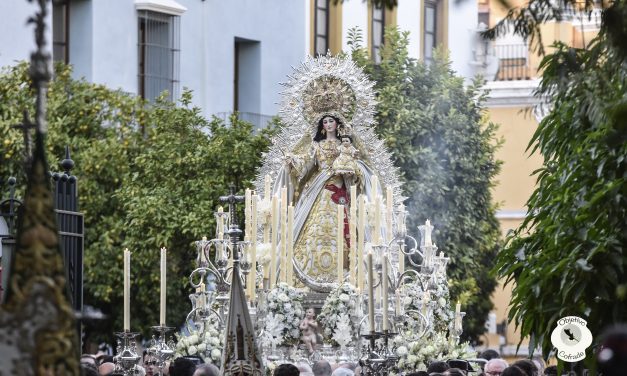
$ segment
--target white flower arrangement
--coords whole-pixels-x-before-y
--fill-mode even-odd
[[[352,331],[353,333],[352,327],[349,316],[345,312],[339,316],[337,323],[336,328],[333,335],[333,340],[337,343],[343,348],[348,344],[352,342]]]
[[[408,343],[403,343],[399,336],[395,340],[398,345],[396,352],[399,357],[399,361],[398,365],[400,369],[407,372],[425,370],[430,362],[438,360],[445,361],[449,359],[458,359],[469,358],[474,355],[469,349],[468,343],[456,344],[452,341],[448,339],[445,332],[437,332]]]
[[[436,274],[435,281],[432,282],[432,286],[435,285],[436,289],[429,289],[429,297],[428,306],[431,310],[433,314],[433,321],[432,330],[435,332],[444,332],[448,330],[450,325],[454,319],[454,312],[450,308],[450,298],[448,286],[448,282],[445,276],[440,274]],[[404,306],[406,310],[414,310],[421,311],[423,304],[423,300],[425,296],[422,285],[418,280],[404,285],[406,295],[403,301]],[[423,282],[426,286],[427,281]]]
[[[210,363],[219,364],[222,354],[221,350],[223,347],[223,339],[221,333],[216,329],[217,321],[207,320],[203,332],[195,331],[187,335],[176,333],[177,343],[175,349],[175,353],[174,358],[185,356],[199,356],[206,363]]]
[[[256,259],[258,264],[264,266],[270,262],[271,258],[271,244],[269,243],[258,243],[256,249]]]
[[[302,306],[304,295],[302,291],[282,282],[276,285],[273,289],[269,291],[267,298],[268,313],[268,317],[271,316],[282,324],[281,337],[282,341],[276,345],[284,344],[289,345],[298,343],[300,336],[299,324],[304,313]],[[268,332],[270,329],[275,330],[275,328],[268,328],[269,319],[265,321],[264,332]],[[271,325],[275,325],[273,322]]]
[[[357,307],[359,297],[355,288],[351,284],[343,283],[331,291],[327,297],[318,318],[324,329],[323,333],[325,341],[335,344],[340,344],[334,339],[333,335],[338,328],[339,319],[343,315],[350,315]],[[350,331],[350,339],[354,338],[358,331],[351,322]]]

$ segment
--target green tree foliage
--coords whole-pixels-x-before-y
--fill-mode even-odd
[[[64,145],[69,145],[76,164],[74,174],[78,176],[80,209],[85,214],[85,303],[100,308],[110,318],[99,326],[99,333],[106,336],[122,328],[122,250],[127,247],[133,252],[131,265],[132,281],[132,328],[148,334],[150,326],[158,324],[159,310],[159,247],[168,247],[168,324],[177,326],[182,323],[191,306],[187,297],[190,292],[187,276],[192,269],[195,252],[193,242],[205,235],[211,237],[215,230],[214,212],[219,204],[218,197],[227,193],[231,183],[235,183],[237,189],[249,187],[262,153],[269,145],[272,128],[256,133],[251,125],[231,117],[229,126],[215,117],[210,123],[200,115],[199,109],[190,107],[191,94],[185,91],[178,106],[161,98],[150,105],[135,97],[81,80],[71,79],[69,67],[58,65],[48,96],[49,133],[47,139],[48,159],[62,158]],[[14,67],[5,68],[0,76],[0,133],[2,137],[0,176],[20,175],[19,182],[24,182],[22,163],[23,141],[21,132],[10,127],[21,122],[23,109],[33,113],[34,96],[28,81],[27,64],[22,63]]]
[[[490,296],[496,285],[495,279],[488,274],[499,245],[500,232],[491,197],[492,180],[500,169],[494,155],[499,143],[495,138],[496,126],[484,119],[479,80],[466,88],[462,78],[455,76],[446,57],[441,53],[429,66],[408,57],[408,34],[394,29],[387,29],[381,64],[375,65],[360,46],[361,37],[357,31],[351,31],[352,57],[376,83],[375,89],[378,93],[377,131],[394,154],[396,165],[401,168],[408,202],[412,232],[417,235],[416,226],[429,218],[435,226],[434,240],[452,261],[448,272],[452,282],[452,301],[461,300],[467,315],[465,321],[465,339],[477,341],[484,330],[485,319],[492,306]]]
[[[515,283],[509,316],[520,328],[522,334],[541,346],[545,357],[551,352],[550,334],[560,317],[574,315],[584,318],[596,339],[604,327],[624,320],[627,315],[627,264],[626,247],[627,190],[625,161],[627,157],[627,104],[625,93],[627,78],[625,38],[627,34],[624,22],[627,18],[626,2],[614,2],[604,13],[600,33],[584,50],[558,43],[554,53],[545,56],[541,64],[542,80],[537,94],[549,101],[550,111],[540,124],[529,145],[531,152],[539,152],[544,158],[542,167],[536,171],[537,187],[527,203],[528,213],[523,223],[509,238],[505,248],[497,257],[498,276]],[[544,1],[531,1],[529,7],[542,9]]]

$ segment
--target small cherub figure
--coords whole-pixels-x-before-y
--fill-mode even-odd
[[[302,334],[301,340],[305,345],[310,354],[314,352],[314,348],[317,342],[317,332],[318,324],[315,320],[315,313],[313,308],[307,308],[305,315],[299,326]]]
[[[336,174],[349,175],[354,175],[357,169],[355,161],[358,151],[352,144],[352,138],[348,135],[340,135],[341,144],[338,148],[339,154],[333,163],[333,168]]]

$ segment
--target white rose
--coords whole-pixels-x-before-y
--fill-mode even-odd
[[[272,302],[270,303],[269,304],[269,308],[271,309],[275,309],[276,307],[276,303]]]
[[[188,354],[191,355],[195,355],[197,353],[198,349],[197,350],[196,346],[191,345],[193,346],[190,346],[187,350]]]
[[[200,343],[197,347],[198,351],[203,352],[207,351],[206,350],[206,344],[204,343]]]
[[[412,298],[408,296],[403,299],[404,306],[405,304],[406,306],[411,304],[412,302]]]
[[[285,316],[281,314],[277,314],[276,316],[276,320],[279,321],[283,321],[284,317]]]
[[[221,351],[218,349],[213,349],[211,352],[211,358],[215,360],[216,361],[220,360],[221,356]]]
[[[407,360],[410,364],[414,365],[413,364],[417,362],[418,358],[415,355],[411,354],[407,356]]]
[[[284,305],[284,309],[287,311],[291,310],[292,306],[291,303],[287,303]]]
[[[284,302],[286,302],[290,301],[290,299],[285,293],[281,293],[278,298],[280,298],[278,299]]]
[[[296,310],[295,308],[294,314],[295,316],[300,317],[302,315],[302,311],[301,310],[297,308]]]
[[[190,336],[189,336],[188,340],[190,344],[195,344],[199,342],[199,338],[198,335],[194,334]]]
[[[405,346],[401,346],[397,348],[397,353],[399,356],[403,356],[407,354],[407,348]]]
[[[435,348],[431,345],[429,345],[424,348],[425,352],[426,353],[428,354],[434,352]]]
[[[439,298],[438,300],[438,304],[443,307],[446,305],[446,300],[443,298]]]
[[[350,298],[347,294],[342,294],[339,296],[339,300],[343,302],[347,302],[351,299]]]
[[[219,339],[215,337],[214,337],[210,339],[209,342],[212,346],[218,346],[219,344]]]

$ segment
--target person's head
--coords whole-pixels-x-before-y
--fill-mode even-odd
[[[546,367],[544,371],[544,375],[549,376],[557,376],[558,374],[557,367],[556,365],[552,365],[547,367]]]
[[[115,369],[115,364],[111,362],[105,362],[100,365],[98,369],[99,375],[103,376],[107,376],[112,375]]]
[[[354,376],[354,371],[350,369],[342,367],[339,367],[333,371],[332,376]]]
[[[215,365],[211,364],[200,364],[196,369],[193,375],[194,376],[218,376],[220,375],[220,371]]]
[[[353,371],[357,368],[357,364],[352,362],[345,362],[340,364],[340,367],[347,368]]]
[[[542,356],[538,355],[534,355],[531,360],[537,368],[538,371],[538,375],[543,375],[544,371],[546,365]]]
[[[341,142],[343,146],[350,146],[352,143],[352,137],[348,135],[341,135],[340,138]]]
[[[301,375],[313,375],[313,372],[311,367],[308,363],[304,362],[300,362],[296,364],[297,368],[298,368]]]
[[[507,367],[502,371],[501,376],[525,376],[527,375],[524,370],[516,366],[511,366]]]
[[[331,366],[329,362],[325,360],[320,360],[313,364],[312,370],[315,376],[331,376],[332,372],[332,370]]]
[[[478,357],[482,359],[484,359],[488,361],[492,359],[499,358],[500,358],[500,354],[497,351],[493,349],[487,349],[480,353]]]
[[[193,376],[194,372],[196,368],[196,364],[191,360],[183,357],[179,357],[174,360],[171,364],[169,368],[169,376]]]
[[[83,364],[90,364],[92,365],[97,366],[97,361],[95,356],[91,354],[82,354],[80,358],[80,363]]]
[[[524,371],[528,376],[537,376],[538,374],[538,370],[536,366],[531,360],[527,359],[523,359],[515,362],[511,365],[517,367]]]
[[[81,362],[80,366],[81,370],[81,374],[85,376],[99,376],[99,372],[98,369],[95,364],[91,363]]]
[[[314,308],[308,308],[306,311],[305,316],[306,314],[306,318],[311,319],[313,319],[315,317],[315,313]]]
[[[450,368],[444,372],[444,375],[447,376],[466,376],[465,372],[458,368]]]
[[[297,367],[292,364],[282,364],[275,368],[274,372],[274,376],[299,376],[300,372]]]
[[[101,365],[105,363],[113,363],[114,361],[113,356],[111,355],[104,354],[97,357],[98,364]]]
[[[337,117],[330,115],[324,115],[318,122],[317,132],[313,140],[316,141],[320,141],[327,138],[328,132],[335,134],[336,138],[339,134],[338,129],[344,125],[341,122]]]
[[[494,358],[489,361],[486,364],[484,368],[484,372],[486,376],[500,376],[504,369],[508,367],[508,363],[504,360],[500,358]]]
[[[428,376],[430,375],[426,372],[428,371],[418,371],[416,372],[409,373],[405,376]]]
[[[446,362],[442,361],[434,361],[429,364],[429,365],[427,369],[427,373],[431,374],[432,373],[442,373],[449,369],[449,365]]]

